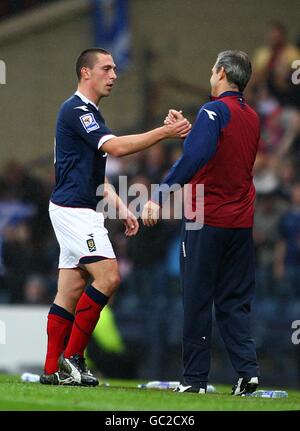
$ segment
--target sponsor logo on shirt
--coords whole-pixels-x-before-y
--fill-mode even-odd
[[[87,106],[83,105],[81,106],[75,107],[72,109],[78,109],[88,112],[89,110],[89,108]]]
[[[215,121],[214,115],[215,116],[217,116],[217,114],[213,111],[203,108],[203,110],[207,112],[208,115],[211,120]]]

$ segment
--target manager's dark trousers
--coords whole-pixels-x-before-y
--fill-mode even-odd
[[[239,377],[251,377],[258,376],[258,368],[255,345],[250,333],[250,321],[251,303],[254,297],[255,278],[254,269],[254,250],[251,228],[241,228],[237,229],[213,227],[205,225],[199,230],[186,230],[183,222],[180,259],[181,269],[181,279],[183,291],[184,322],[183,335],[183,353],[184,375],[185,382],[190,385],[205,387],[210,369],[210,350],[212,326],[212,307],[214,302],[216,320],[230,358],[232,365]]]

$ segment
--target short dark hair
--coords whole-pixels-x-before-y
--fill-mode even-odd
[[[93,68],[94,65],[96,61],[96,54],[100,54],[111,55],[108,51],[102,48],[90,48],[81,52],[76,62],[76,72],[79,82],[81,78],[81,69],[82,67],[86,67]]]
[[[243,91],[245,88],[251,76],[252,68],[250,60],[248,55],[242,51],[234,50],[228,50],[219,53],[215,65],[217,73],[223,66],[228,82],[238,87],[239,91]]]

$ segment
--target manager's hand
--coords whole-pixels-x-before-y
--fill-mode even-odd
[[[153,226],[157,223],[159,216],[160,206],[152,201],[150,199],[144,206],[142,213],[142,220],[144,225],[148,227],[152,227]]]

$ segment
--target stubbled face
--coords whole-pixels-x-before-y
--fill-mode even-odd
[[[111,55],[104,54],[96,54],[97,59],[92,69],[83,67],[82,76],[85,80],[89,80],[89,85],[92,90],[100,97],[105,97],[109,96],[112,89],[115,81],[117,77],[116,72],[116,66]]]

